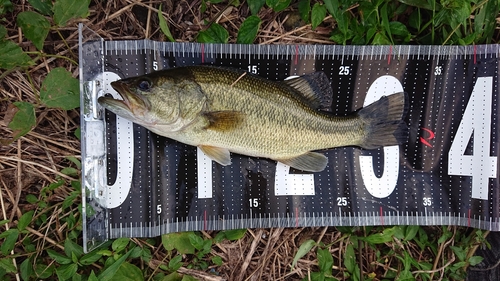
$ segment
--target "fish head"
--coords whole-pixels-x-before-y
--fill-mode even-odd
[[[118,92],[122,99],[121,100],[108,97],[101,97],[97,100],[102,106],[120,116],[154,131],[156,127],[161,127],[165,130],[174,131],[179,129],[185,122],[182,118],[182,109],[180,96],[182,91],[174,80],[153,75],[144,75],[142,76],[128,78],[112,82],[111,86]]]

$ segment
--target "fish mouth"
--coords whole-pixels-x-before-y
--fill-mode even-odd
[[[101,105],[118,114],[126,112],[132,115],[144,115],[144,113],[150,109],[150,104],[142,95],[135,93],[130,90],[130,86],[126,83],[122,81],[115,81],[110,83],[113,89],[121,96],[122,100],[115,99],[111,97],[99,97],[98,101]]]

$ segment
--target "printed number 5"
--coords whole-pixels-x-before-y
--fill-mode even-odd
[[[158,213],[156,214],[161,214],[162,210],[161,205],[162,204],[157,205],[156,211]]]

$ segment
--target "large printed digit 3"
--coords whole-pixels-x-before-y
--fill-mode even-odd
[[[493,90],[493,77],[479,77],[476,82],[455,136],[449,151],[448,170],[448,175],[468,176],[472,176],[472,198],[486,200],[488,200],[488,179],[497,177],[497,158],[490,156],[491,132],[491,121]],[[473,137],[472,155],[465,154],[469,141]]]
[[[377,177],[374,172],[372,156],[359,156],[361,173],[363,182],[368,192],[373,196],[379,198],[385,198],[392,194],[396,186],[399,173],[399,146],[389,146],[383,148],[384,154],[384,161],[383,174],[381,177]],[[383,96],[385,96],[399,92],[403,92],[403,88],[399,80],[392,76],[386,75],[376,79],[370,87],[365,98],[364,107],[378,100]]]

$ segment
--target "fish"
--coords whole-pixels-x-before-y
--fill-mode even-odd
[[[138,124],[157,134],[189,145],[198,147],[211,159],[224,166],[231,165],[231,153],[271,159],[299,170],[310,172],[319,172],[325,170],[329,160],[320,150],[349,146],[371,149],[386,146],[399,145],[405,142],[408,135],[408,128],[403,118],[406,113],[406,93],[397,93],[384,96],[377,101],[346,116],[338,116],[326,111],[332,101],[332,90],[327,76],[321,71],[282,81],[272,81],[242,70],[220,67],[202,65],[171,68],[136,77],[121,79],[110,84],[123,99],[117,99],[107,96],[98,97],[98,104],[120,116]]]

